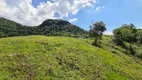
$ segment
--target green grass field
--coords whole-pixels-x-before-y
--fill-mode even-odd
[[[20,36],[22,37],[1,38],[0,41],[0,80],[142,80],[142,60],[138,59],[138,58],[127,55],[123,53],[124,49],[120,47],[115,45],[111,42],[111,37],[103,37],[103,38],[102,42],[101,40],[102,48],[99,48],[91,45],[92,40],[88,39],[71,38],[67,37],[57,37],[37,36]]]

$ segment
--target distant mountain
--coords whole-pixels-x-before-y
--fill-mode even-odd
[[[70,25],[72,24],[67,21],[63,20],[50,19],[48,19],[46,20],[40,25],[41,27],[50,26],[54,24],[55,25],[62,26],[66,25]]]
[[[88,32],[81,28],[68,22],[69,21],[62,20],[48,19],[43,22],[43,23],[38,26],[25,26],[10,20],[4,18],[0,18],[0,37],[21,36],[26,35],[24,36],[29,35],[40,35],[55,36],[65,36],[80,37],[84,37],[88,35]]]
[[[87,34],[87,31],[84,30],[77,26],[72,24],[67,21],[63,20],[58,20],[48,19],[46,20],[42,23],[42,24],[37,27],[37,32],[39,32],[39,34],[49,35],[50,37],[50,35],[53,36],[51,35],[58,36],[79,36],[85,34]]]

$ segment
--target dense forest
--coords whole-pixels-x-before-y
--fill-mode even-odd
[[[58,20],[48,19],[46,20],[41,24],[37,26],[25,26],[10,20],[8,20],[4,18],[0,18],[0,37],[4,37],[19,36],[34,35],[41,35],[56,36],[64,36],[79,37],[87,37],[88,32],[75,25],[72,24],[67,21],[63,20]]]

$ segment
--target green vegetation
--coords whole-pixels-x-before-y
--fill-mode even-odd
[[[127,24],[123,25],[119,28],[118,28],[113,31],[114,35],[112,36],[103,36],[103,33],[106,29],[106,25],[102,22],[97,22],[92,25],[89,32],[82,29],[77,26],[72,24],[67,21],[63,20],[57,20],[49,19],[44,21],[41,25],[37,26],[24,26],[18,23],[8,20],[4,18],[0,18],[0,76],[0,80],[58,80],[142,80],[142,41],[142,30],[137,28],[132,24],[127,25]],[[27,36],[29,35],[36,35],[34,36]],[[46,35],[44,36],[37,36],[39,35]],[[20,36],[18,37],[11,37],[13,36]]]
[[[42,24],[37,27],[37,31],[35,32],[39,32],[37,33],[41,35],[54,36],[61,36],[76,37],[87,37],[88,36],[88,32],[75,25],[73,25],[67,21],[63,20],[57,20],[47,19],[49,20],[45,20]]]
[[[123,25],[121,26],[123,27],[118,28],[113,31],[114,35],[114,42],[118,45],[122,46],[126,51],[127,49],[127,52],[125,53],[130,54],[134,56],[137,56],[142,59],[142,53],[141,49],[142,49],[141,47],[142,43],[142,30],[140,29],[138,29],[132,24],[129,25],[125,24]]]
[[[119,28],[114,30],[114,32],[113,30],[115,38],[121,40],[129,42],[136,42],[137,40],[137,31],[136,27],[132,24],[129,25],[125,24],[123,25],[121,25],[123,26]]]
[[[96,38],[95,39],[95,42],[94,40],[93,45],[99,46],[99,42],[98,44],[99,39],[101,39],[103,35],[103,33],[106,29],[106,25],[101,21],[99,22],[94,23],[92,26],[90,26],[89,36],[92,37]]]
[[[141,80],[142,78],[142,60],[136,57],[127,55],[128,54],[124,54],[125,50],[120,46],[115,45],[112,40],[112,36],[103,36],[101,42],[101,48],[96,47],[91,44],[93,40],[89,39],[70,38],[68,37],[57,37],[35,36],[20,36],[22,37],[1,38],[0,41],[0,80]],[[130,43],[125,43],[128,44]]]
[[[67,21],[63,20],[57,20],[49,19],[44,21],[41,25],[37,26],[24,26],[18,23],[8,20],[4,18],[0,18],[0,37],[4,37],[19,36],[34,35],[40,35],[55,36],[62,36],[77,37],[88,37],[88,32],[75,25],[72,24]]]
[[[0,38],[3,37],[14,36],[18,36],[19,35],[24,36],[29,34],[29,32],[31,32],[29,28],[31,27],[27,27],[12,21],[8,20],[4,18],[0,18]]]

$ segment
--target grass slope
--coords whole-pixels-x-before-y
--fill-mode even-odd
[[[29,36],[23,37],[24,36],[20,37],[4,38],[0,39],[0,80],[141,80],[142,78],[142,61],[138,59],[134,59],[133,57],[126,55],[120,50],[117,49],[113,47],[111,47],[111,42],[109,45],[109,37],[104,37],[103,43],[103,48],[98,48],[91,45],[91,40],[87,39],[82,39],[63,37],[57,37],[35,36]],[[118,53],[112,53],[112,50],[116,52]]]

